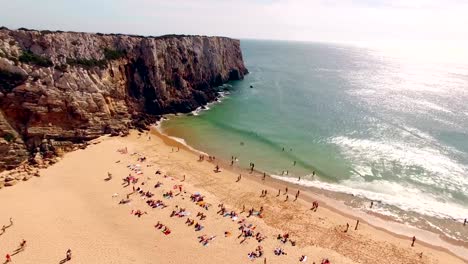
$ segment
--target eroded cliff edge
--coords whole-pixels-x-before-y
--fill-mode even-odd
[[[109,133],[114,134],[125,133],[133,126],[145,121],[146,117],[159,115],[167,113],[188,112],[215,99],[217,95],[216,87],[230,80],[241,80],[247,72],[244,65],[239,40],[221,37],[187,36],[142,37],[116,34],[110,35],[85,33],[20,30],[11,30],[0,27],[0,170],[14,167],[38,155],[44,156],[55,155],[58,149],[70,148],[75,143],[82,142]]]

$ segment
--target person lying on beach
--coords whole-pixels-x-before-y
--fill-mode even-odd
[[[253,260],[253,259],[262,257],[264,254],[263,248],[259,245],[255,250],[254,252],[248,253],[248,255],[249,259]]]
[[[184,223],[187,224],[189,226],[190,226],[194,225],[195,221],[194,219],[187,218],[186,222]]]
[[[154,201],[156,200],[151,199],[146,202],[150,207],[152,207],[154,209],[160,207],[162,208],[160,209],[163,209],[167,207],[167,205],[166,205],[160,200]]]
[[[216,165],[215,168],[214,172],[217,173],[221,172],[220,169],[219,165]]]
[[[236,212],[232,211],[231,212],[227,212],[223,214],[222,213],[223,217],[229,217],[234,221],[236,221],[238,218],[238,216]]]
[[[278,240],[280,240],[283,244],[287,243],[287,242],[289,238],[289,234],[287,233],[282,235],[280,234],[278,234],[277,239]]]
[[[267,237],[263,235],[259,232],[255,235],[255,238],[259,243],[266,239]]]
[[[198,212],[196,217],[200,217],[200,220],[205,220],[206,219],[206,215],[201,212]]]
[[[209,204],[203,201],[198,201],[200,202],[196,202],[197,205],[205,209],[206,210],[208,210],[211,205],[212,204]]]
[[[154,196],[154,194],[148,191],[145,193],[144,192],[144,196],[148,198],[150,198]]]
[[[323,259],[321,263],[322,264],[331,264],[331,262],[327,259]]]
[[[203,246],[207,246],[208,245],[210,241],[214,240],[217,237],[215,236],[211,236],[209,237],[205,235],[201,236],[199,236],[198,238],[199,240],[199,244],[200,242]]]
[[[159,220],[154,227],[158,229],[164,228],[162,227],[165,226],[161,223],[160,222]]]
[[[201,225],[197,222],[194,227],[195,229],[195,231],[200,231],[205,227]]]
[[[180,208],[179,211],[175,211],[173,210],[170,216],[171,217],[176,216],[180,217],[184,217],[190,215],[190,212],[187,212],[184,208]]]
[[[276,256],[284,255],[288,255],[287,254],[286,251],[285,253],[283,249],[279,248],[275,248],[274,253]]]
[[[131,199],[127,199],[129,198],[125,199],[121,199],[119,203],[120,204],[126,204],[131,202]]]
[[[202,194],[196,193],[192,195],[191,194],[190,198],[192,201],[193,202],[200,202],[204,200],[204,196],[200,195]]]
[[[139,217],[139,219],[142,215],[147,214],[147,212],[143,212],[140,210],[135,210],[137,211],[132,210],[131,213],[132,214]]]
[[[306,262],[307,260],[307,256],[306,255],[302,255],[299,260],[301,262]]]
[[[224,205],[221,204],[220,209],[217,213],[217,214],[224,215],[226,211],[226,207],[225,209]]]
[[[154,188],[158,188],[162,186],[164,184],[158,181],[154,186]]]
[[[109,171],[108,173],[108,177],[103,180],[108,181],[110,181],[112,179],[112,175]]]
[[[158,221],[156,225],[154,227],[161,230],[161,232],[165,235],[169,235],[171,232],[171,230],[166,226],[162,224]]]
[[[173,194],[172,191],[170,191],[163,194],[163,196],[164,198],[169,199],[173,198]]]

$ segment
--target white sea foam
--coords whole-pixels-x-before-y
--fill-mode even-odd
[[[271,177],[288,182],[308,187],[314,187],[325,190],[349,194],[368,199],[381,202],[383,204],[395,206],[405,211],[415,212],[424,215],[447,219],[452,219],[463,220],[468,214],[468,207],[442,200],[438,197],[426,192],[420,190],[409,185],[401,185],[401,184],[384,180],[378,180],[370,182],[366,182],[362,180],[346,180],[337,184],[329,183],[317,180],[307,180],[303,178],[300,182],[295,178],[273,175]],[[380,213],[397,217],[395,214],[375,206],[375,208],[371,209]]]
[[[228,91],[220,91],[222,92],[218,92],[218,97],[215,101],[207,103],[205,106],[201,106],[191,112],[190,114],[194,116],[198,116],[199,115],[204,111],[210,110],[212,105],[219,103],[220,103],[231,93]],[[228,87],[227,85],[226,87]]]
[[[361,172],[366,171],[362,168],[371,167],[375,168],[371,174],[368,174],[369,169],[364,176],[380,177],[375,173],[388,172],[397,169],[400,173],[393,175],[406,181],[410,180],[439,188],[445,188],[453,191],[464,192],[468,192],[468,178],[464,176],[468,173],[468,168],[464,165],[451,158],[442,150],[429,146],[425,146],[388,140],[377,140],[352,138],[344,136],[331,138],[330,142],[340,147],[342,154],[356,167],[355,170]],[[412,172],[416,169],[422,170],[420,174]]]

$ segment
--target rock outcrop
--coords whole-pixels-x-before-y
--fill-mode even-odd
[[[13,168],[29,159],[34,163],[39,152],[41,157],[53,156],[59,150],[71,149],[75,143],[81,143],[104,134],[126,134],[131,127],[147,125],[149,121],[162,114],[180,112],[186,113],[215,99],[218,95],[216,87],[228,81],[242,79],[247,72],[243,62],[239,41],[223,37],[183,36],[144,37],[115,34],[111,35],[84,33],[23,30],[11,30],[0,27],[0,170]]]

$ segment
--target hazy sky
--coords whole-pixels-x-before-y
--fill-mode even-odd
[[[220,35],[241,38],[352,42],[387,41],[424,41],[428,40],[461,41],[468,41],[468,0],[239,0],[235,1],[219,0],[0,0],[0,24],[12,28],[25,27],[39,29],[54,29],[94,32],[110,32],[158,35],[173,33],[189,34]]]

